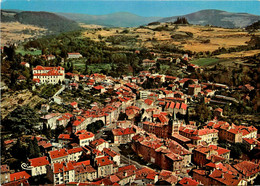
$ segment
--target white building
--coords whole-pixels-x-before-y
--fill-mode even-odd
[[[75,59],[80,58],[83,56],[79,53],[68,53],[68,59]]]
[[[36,176],[44,174],[48,173],[47,172],[46,166],[49,165],[49,161],[48,161],[46,156],[43,157],[41,157],[27,160],[30,162],[30,167],[32,167],[31,170],[31,176]]]
[[[86,132],[78,135],[79,140],[79,144],[80,146],[84,146],[89,145],[90,142],[94,140],[95,136],[93,133],[89,132]]]
[[[54,163],[60,162],[58,163],[63,162],[65,162],[63,161],[67,162],[69,157],[69,153],[68,153],[67,149],[63,148],[65,149],[61,149],[47,152],[49,153],[49,156],[51,160],[52,165]]]
[[[72,163],[73,162],[58,162],[60,163],[55,163],[50,166],[47,167],[47,178],[51,181],[52,181],[54,185],[65,184],[70,182],[74,182],[75,180],[75,172],[74,167]]]
[[[38,66],[35,68],[33,68],[33,80],[39,83],[55,84],[63,82],[65,78],[65,72],[64,68],[59,66],[60,67],[46,67]]]

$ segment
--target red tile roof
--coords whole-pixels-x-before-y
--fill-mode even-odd
[[[70,103],[71,106],[75,106],[79,103],[75,102]]]
[[[51,159],[54,159],[62,157],[69,155],[68,154],[67,150],[65,148],[63,149],[51,151],[49,153]]]
[[[180,186],[181,185],[199,185],[199,181],[198,183],[197,181],[192,179],[192,178],[185,177],[183,178],[179,181]]]
[[[145,104],[150,105],[153,103],[153,100],[149,99],[146,99],[144,100]]]
[[[120,181],[120,179],[115,175],[111,175],[109,178],[112,183],[115,183]]]
[[[95,88],[93,89],[100,90],[105,88],[101,85],[99,85],[92,88]]]
[[[121,155],[109,148],[104,148],[103,151],[105,154],[111,157],[119,156]]]
[[[106,156],[102,157],[96,158],[97,165],[100,166],[104,166],[108,165],[113,164],[113,161],[109,160],[109,156]]]
[[[49,161],[48,161],[46,156],[37,158],[31,159],[29,159],[30,165],[30,166],[35,167],[48,165],[49,163]]]
[[[234,175],[223,172],[220,170],[215,169],[209,176],[210,177],[220,182],[225,185],[238,185],[241,180],[242,179],[238,178],[235,176]]]
[[[93,133],[89,132],[86,132],[82,134],[77,135],[80,137],[78,137],[80,140],[92,138],[95,136]]]
[[[60,134],[58,137],[59,140],[72,140],[72,137],[71,139],[70,134]]]
[[[72,170],[74,170],[74,166],[73,166],[72,162],[67,162],[69,163],[63,162],[59,163],[54,163],[53,166],[54,168],[53,173],[56,174],[69,171]]]
[[[104,140],[105,139],[99,138],[101,139],[97,139],[91,142],[90,143],[91,146],[96,148],[98,146],[106,142],[107,143],[109,143]]]
[[[82,147],[78,147],[78,148],[69,149],[68,152],[68,154],[72,154],[83,151]]]
[[[244,161],[239,163],[235,165],[234,164],[234,168],[235,168],[240,172],[247,177],[249,177],[256,174],[260,172],[260,167],[259,165],[249,161]]]
[[[124,128],[119,128],[117,129],[113,129],[112,132],[114,136],[118,136],[125,135],[134,134],[135,133],[133,129],[134,128],[130,128],[122,129]]]
[[[4,143],[6,145],[10,144],[14,142],[14,140],[5,140]]]
[[[131,170],[135,170],[136,172],[137,168],[134,166],[136,165],[125,165],[127,166],[120,167],[118,168],[118,172],[119,172],[131,169]]]
[[[59,66],[57,67],[47,67],[39,66],[35,66],[37,67],[32,69],[35,70],[64,70],[64,68]]]
[[[22,179],[29,179],[31,176],[27,173],[24,171],[20,171],[22,172],[18,172],[11,174],[10,175],[10,181],[14,181]]]
[[[181,105],[181,109],[182,109],[186,110],[187,108],[187,104],[183,103]]]

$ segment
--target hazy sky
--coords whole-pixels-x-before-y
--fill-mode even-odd
[[[165,17],[169,16],[182,15],[190,13],[204,9],[217,9],[232,12],[240,12],[253,14],[260,15],[260,1],[217,1],[203,1],[199,0],[193,1],[183,1],[179,0],[171,1],[152,1],[146,0],[142,1],[138,0],[131,1],[123,0],[110,1],[106,0],[101,1],[79,0],[2,0],[1,5],[1,9],[15,9],[22,10],[41,11],[58,12],[81,13],[87,14],[98,15],[107,14],[117,12],[130,12],[142,16],[148,16]]]

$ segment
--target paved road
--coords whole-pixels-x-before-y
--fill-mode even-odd
[[[120,155],[120,159],[121,163],[127,164],[131,163],[130,164],[137,166],[135,167],[138,168],[138,169],[143,167],[145,166],[141,165],[137,162],[130,159],[131,157],[130,155],[130,158],[125,156],[121,154]],[[120,153],[120,149],[116,146],[111,146],[110,148],[116,152]]]
[[[62,88],[57,91],[53,96],[54,97],[58,95],[65,89],[65,85],[62,85]]]
[[[102,129],[99,130],[99,134],[98,132],[95,136],[95,139],[97,139],[101,138],[102,134],[103,136],[103,131],[109,131],[115,128],[117,126],[115,125],[117,124],[113,123],[109,125],[107,125],[107,126],[102,128]]]

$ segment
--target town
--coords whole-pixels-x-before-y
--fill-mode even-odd
[[[251,11],[260,3],[250,2],[244,7],[244,2],[224,2],[221,6],[214,1],[210,2],[146,1],[121,2],[93,1],[52,1],[2,1],[1,14],[1,79],[0,83],[1,99],[1,186],[46,185],[68,186],[94,185],[260,185],[260,98],[259,84],[260,58],[260,16]],[[228,12],[232,4],[237,12]],[[246,13],[241,13],[240,7],[247,9]],[[215,9],[203,9],[204,5]],[[224,10],[216,10],[216,6]],[[191,12],[197,8],[199,12]]]
[[[135,76],[126,75],[116,78],[98,73],[87,75],[66,72],[63,66],[50,67],[38,65],[32,68],[34,88],[43,84],[60,86],[56,93],[40,106],[38,112],[38,124],[30,127],[33,132],[29,135],[17,126],[8,126],[9,119],[2,125],[9,130],[21,130],[21,135],[16,136],[12,135],[2,142],[2,159],[7,159],[11,154],[21,161],[1,165],[1,185],[21,185],[46,183],[57,185],[151,185],[159,184],[168,185],[242,185],[253,184],[259,174],[260,168],[259,153],[260,145],[258,131],[253,125],[243,124],[236,124],[225,121],[226,107],[239,102],[235,98],[221,95],[221,91],[231,91],[231,87],[224,84],[209,82],[203,83],[197,79],[176,77],[152,72],[157,63],[163,61],[178,64],[187,72],[202,72],[203,68],[189,62],[191,58],[186,53],[180,58],[174,59],[170,57],[163,58],[151,52],[155,59],[144,59],[141,64],[149,70],[141,71]],[[200,125],[191,119],[197,112],[195,104],[202,105],[207,108],[200,112],[212,112]],[[231,146],[240,145],[244,153],[255,152],[251,158],[240,159],[241,153]],[[242,93],[248,93],[255,88],[248,84],[234,89]],[[69,53],[68,58],[82,58],[81,53]],[[82,92],[89,92],[90,100],[80,96]],[[22,68],[30,68],[30,63],[21,61]],[[27,80],[22,74],[17,78],[20,83]],[[44,56],[46,61],[54,60],[54,55]],[[102,98],[103,102],[91,102],[96,97]],[[85,101],[89,101],[88,106],[84,105]],[[25,148],[24,143],[30,144]],[[68,99],[70,94],[75,95]],[[137,55],[140,51],[134,51]],[[76,96],[75,92],[81,93]]]

